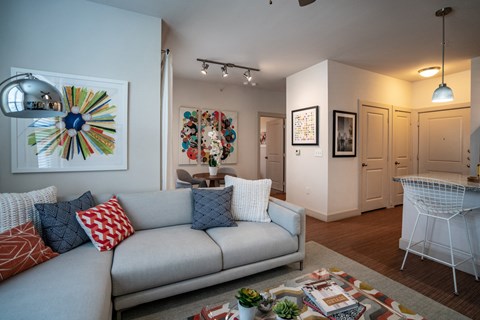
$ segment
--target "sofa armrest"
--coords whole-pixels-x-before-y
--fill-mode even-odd
[[[281,226],[288,231],[293,235],[300,235],[305,233],[305,209],[301,207],[295,205],[275,198],[270,198],[268,210],[269,215],[273,222]]]

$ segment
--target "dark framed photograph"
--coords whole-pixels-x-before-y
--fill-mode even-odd
[[[355,113],[333,110],[333,157],[356,157],[356,122],[357,114]]]
[[[318,106],[314,106],[312,107],[304,108],[302,109],[292,110],[292,145],[318,145]]]

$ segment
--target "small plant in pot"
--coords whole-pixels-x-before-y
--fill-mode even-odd
[[[262,297],[259,292],[253,289],[247,288],[241,288],[237,293],[235,297],[238,299],[239,308],[240,316],[240,320],[253,320],[255,316],[256,308],[260,303],[262,301]]]
[[[272,310],[277,315],[277,319],[295,319],[299,316],[300,312],[299,308],[298,308],[297,304],[289,300],[283,300],[278,302],[277,302],[274,306]]]

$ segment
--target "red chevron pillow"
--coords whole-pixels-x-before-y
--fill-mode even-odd
[[[80,224],[96,248],[100,251],[106,251],[112,249],[122,241],[134,233],[134,230],[129,220],[120,204],[114,195],[109,201],[84,211],[77,211],[76,216],[77,220]]]
[[[10,277],[44,262],[59,255],[58,253],[53,252],[51,248],[45,245],[43,241],[38,234],[35,229],[32,221],[13,228],[2,233],[0,233],[0,282]]]

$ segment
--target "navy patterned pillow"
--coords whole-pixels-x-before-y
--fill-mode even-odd
[[[233,191],[233,186],[222,189],[192,189],[194,200],[194,208],[192,229],[204,230],[215,227],[228,227],[237,226],[231,213],[231,203]]]
[[[39,213],[42,227],[43,238],[47,245],[52,248],[55,252],[64,253],[90,240],[76,218],[76,211],[83,211],[95,206],[95,202],[89,190],[77,199],[71,201],[67,201],[49,204],[34,204]]]

